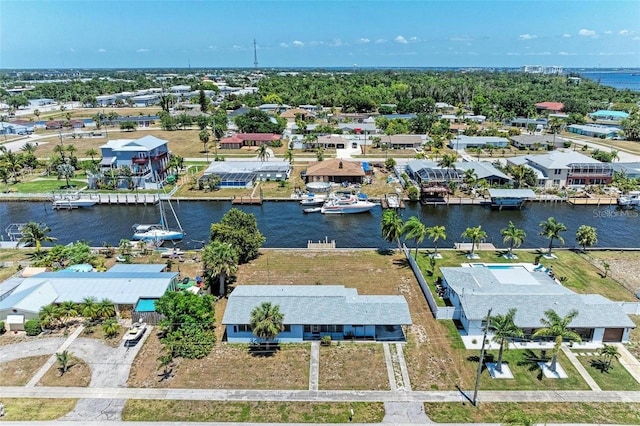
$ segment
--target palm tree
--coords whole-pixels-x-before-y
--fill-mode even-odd
[[[324,148],[320,146],[318,146],[315,151],[316,157],[318,162],[320,162],[324,160]]]
[[[41,114],[40,110],[38,109],[34,109],[33,114],[37,117],[35,118],[39,120],[39,118]]]
[[[553,350],[553,354],[550,366],[551,371],[556,372],[557,360],[558,353],[564,340],[568,340],[571,342],[581,342],[581,337],[576,333],[568,328],[569,323],[578,315],[578,310],[571,310],[568,314],[561,318],[554,310],[551,309],[544,312],[545,318],[540,319],[544,327],[539,329],[532,335],[532,338],[545,337],[550,337],[556,340]]]
[[[258,147],[257,151],[257,155],[261,162],[268,161],[269,158],[271,154],[270,153],[267,145],[263,143]]]
[[[57,239],[48,235],[51,230],[50,228],[42,224],[31,221],[22,227],[21,230],[22,235],[19,242],[29,244],[35,245],[36,253],[39,253],[43,242],[52,242]]]
[[[94,157],[98,155],[99,154],[97,150],[93,148],[91,148],[85,151],[85,155],[89,156],[90,157],[92,162],[96,162],[95,161]]]
[[[455,163],[457,159],[457,155],[454,153],[450,154],[444,154],[441,159],[437,164],[439,167],[447,169],[447,171],[449,171],[454,168],[455,168]]]
[[[292,149],[288,149],[285,153],[285,159],[291,164],[293,163],[294,159],[294,150]]]
[[[489,317],[489,329],[493,331],[493,341],[500,345],[498,357],[495,370],[502,373],[502,361],[504,349],[508,349],[508,340],[515,337],[523,337],[523,331],[515,325],[514,320],[516,309],[512,308],[504,315],[497,315]]]
[[[63,163],[58,165],[56,169],[58,179],[64,178],[66,181],[66,187],[70,189],[70,184],[69,179],[75,177],[75,169],[70,163],[69,159],[63,159]]]
[[[445,226],[436,226],[431,227],[427,228],[427,233],[429,237],[433,242],[435,246],[434,255],[437,255],[438,246],[438,242],[440,239],[444,240],[447,238],[446,234],[446,230]]]
[[[524,165],[517,165],[510,168],[510,173],[514,181],[514,186],[516,189],[521,187],[522,185],[526,180],[526,169]]]
[[[64,301],[58,306],[58,310],[60,314],[62,323],[66,326],[67,320],[78,315],[79,313],[77,304],[71,301]]]
[[[613,162],[620,159],[619,154],[619,150],[613,149],[610,151],[611,161]]]
[[[567,230],[566,226],[562,223],[556,221],[554,217],[550,217],[545,221],[541,222],[539,225],[542,229],[539,235],[544,236],[550,240],[548,253],[550,256],[552,252],[553,242],[555,238],[562,244],[564,244],[564,240],[562,236],[560,236],[560,232],[563,232]]]
[[[549,125],[549,129],[553,132],[553,142],[555,146],[556,137],[556,133],[557,134],[559,130],[561,130],[563,123],[559,119],[554,117],[550,119],[548,125]]]
[[[389,242],[397,242],[399,248],[400,246],[400,238],[402,234],[403,226],[403,222],[401,218],[396,211],[391,209],[386,209],[383,214],[381,221],[381,229],[382,235],[385,240]]]
[[[586,248],[595,245],[597,242],[597,235],[596,228],[591,226],[585,225],[581,225],[578,229],[576,233],[576,242],[583,247],[583,252],[586,252]]]
[[[29,142],[26,142],[20,149],[26,154],[34,154],[36,147],[33,143]]]
[[[207,147],[207,143],[209,142],[210,138],[209,132],[205,129],[204,129],[199,132],[199,138],[200,140],[203,144],[203,152],[206,153],[208,152]]]
[[[205,246],[202,252],[202,260],[204,264],[205,271],[207,271],[209,280],[217,276],[219,279],[219,295],[222,296],[225,294],[225,284],[226,278],[236,272],[239,258],[237,251],[233,247],[230,243],[223,242],[215,240]]]
[[[487,233],[481,229],[481,226],[465,228],[467,229],[460,235],[464,238],[470,238],[472,246],[471,248],[470,257],[473,258],[476,244],[478,241],[483,239],[487,237]]]
[[[512,221],[510,221],[508,227],[501,230],[501,234],[503,237],[503,243],[510,243],[508,257],[511,258],[513,257],[513,248],[518,247],[523,243],[526,236],[526,232],[522,229],[516,228]]]
[[[101,300],[98,304],[97,313],[100,318],[106,319],[111,318],[115,316],[115,307],[114,302],[106,298]]]
[[[38,315],[41,325],[46,328],[54,325],[58,321],[60,317],[60,313],[56,305],[52,304],[44,305],[40,310]]]
[[[128,260],[128,259],[131,255],[132,248],[132,244],[130,240],[128,239],[121,239],[118,247],[120,251],[120,253],[124,258]]]
[[[467,188],[472,188],[476,183],[478,179],[478,176],[474,169],[468,169],[464,171],[463,181]]]
[[[409,220],[405,222],[402,228],[402,234],[406,236],[406,238],[413,238],[416,243],[415,254],[415,258],[417,261],[418,252],[418,248],[421,242],[422,243],[428,232],[426,227],[420,220],[417,216],[411,216]]]
[[[91,320],[97,319],[98,315],[98,305],[97,300],[93,297],[85,297],[81,305],[81,312],[83,316]]]
[[[601,356],[603,356],[605,362],[604,365],[604,371],[607,372],[611,367],[613,359],[618,359],[621,355],[618,350],[617,346],[604,344],[604,345],[599,351]]]
[[[69,369],[70,367],[69,362],[70,364],[72,354],[66,350],[55,354],[56,355],[56,359],[60,367],[59,369],[62,377]]]
[[[115,336],[117,335],[120,328],[119,324],[118,323],[115,319],[108,319],[102,324],[102,329],[106,337],[110,338]]]
[[[275,338],[284,328],[283,325],[284,315],[280,311],[279,305],[273,305],[269,302],[263,302],[251,311],[250,318],[250,324],[255,336],[265,341],[267,349],[269,348],[269,342]]]

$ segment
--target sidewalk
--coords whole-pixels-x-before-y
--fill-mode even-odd
[[[45,364],[41,367],[31,379],[25,386],[28,387],[35,387],[36,385],[42,378],[51,367],[55,364],[56,360],[56,354],[64,351],[68,349],[69,347],[82,332],[84,330],[84,326],[81,325],[75,330],[55,352],[56,353],[52,354]]]

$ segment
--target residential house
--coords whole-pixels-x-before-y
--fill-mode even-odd
[[[225,327],[228,343],[248,343],[260,341],[253,334],[250,323],[251,311],[266,301],[278,307],[283,316],[283,329],[277,336],[276,341],[280,343],[294,343],[312,340],[319,340],[324,336],[330,336],[332,340],[359,339],[382,341],[405,341],[403,328],[412,324],[409,308],[404,296],[396,295],[372,296],[359,295],[357,290],[339,285],[239,285],[230,294],[222,321]]]
[[[238,133],[220,140],[220,147],[223,149],[239,149],[245,146],[259,146],[265,144],[269,145],[274,142],[279,141],[283,138],[280,134],[260,133]]]
[[[29,127],[19,124],[0,121],[0,135],[24,135],[33,133],[33,126]]]
[[[350,140],[340,135],[323,135],[317,137],[317,140],[313,144],[314,147],[320,147],[324,149],[345,149],[351,145]]]
[[[48,130],[59,130],[63,128],[65,124],[65,121],[61,120],[50,120],[45,123],[45,129]]]
[[[535,104],[536,109],[538,113],[561,113],[564,109],[564,104],[560,102],[541,102]]]
[[[145,107],[157,104],[159,101],[160,94],[139,94],[141,95],[136,95],[131,98],[135,107]]]
[[[596,123],[601,124],[618,124],[624,119],[629,117],[628,113],[623,111],[605,110],[599,110],[594,112],[589,114],[589,115]]]
[[[111,140],[101,147],[102,158],[100,164],[102,173],[108,173],[110,169],[116,169],[126,166],[131,169],[134,186],[144,188],[157,188],[158,183],[162,183],[168,174],[168,166],[170,154],[166,140],[147,135],[139,139],[125,139]],[[89,176],[89,185],[93,188],[97,186],[97,176]]]
[[[328,182],[341,183],[345,182],[362,184],[364,180],[365,172],[361,162],[351,161],[336,158],[317,162],[310,164],[306,171],[305,177],[306,183],[315,182]]]
[[[526,129],[532,128],[536,131],[540,132],[541,131],[548,126],[548,118],[533,118],[517,117],[509,120],[508,124],[513,127],[525,128]]]
[[[473,136],[459,135],[450,140],[448,146],[451,148],[456,150],[472,148],[486,148],[489,144],[495,148],[505,148],[509,146],[509,140],[503,137],[483,136]]]
[[[627,342],[631,331],[635,326],[620,305],[596,294],[577,294],[557,282],[544,267],[527,264],[513,265],[493,269],[492,265],[473,264],[468,267],[441,267],[444,296],[454,309],[453,320],[459,321],[466,334],[482,339],[488,309],[492,308],[492,315],[505,315],[511,308],[516,308],[515,324],[524,331],[523,341],[529,341],[534,333],[543,326],[541,321],[546,311],[552,310],[562,317],[574,309],[579,313],[569,325],[571,329],[581,336],[583,341],[596,343]]]
[[[421,148],[424,142],[421,135],[405,134],[398,134],[396,135],[385,135],[379,136],[381,145],[385,145],[391,149],[417,149]]]
[[[289,105],[283,104],[276,104],[270,103],[268,104],[263,104],[259,106],[258,105],[258,109],[264,112],[277,114],[283,111],[285,111],[291,108]]]
[[[115,119],[112,124],[119,125],[123,122],[131,122],[135,123],[139,127],[149,127],[159,120],[159,116],[153,115],[136,115],[138,116],[132,115],[134,116],[120,116]]]
[[[98,300],[107,299],[114,302],[117,312],[121,309],[133,310],[141,299],[157,300],[168,291],[175,290],[178,280],[179,272],[162,272],[166,268],[166,264],[151,264],[147,265],[137,264],[127,265],[119,264],[104,272],[75,272],[71,270],[38,273],[29,277],[14,277],[10,280],[21,282],[12,289],[12,293],[0,301],[0,321],[5,320],[8,315],[20,317],[21,326],[26,320],[37,318],[41,307],[54,303],[58,304],[67,301],[82,303],[85,298],[92,297]]]
[[[615,172],[623,173],[627,178],[636,179],[640,179],[640,162],[616,162],[611,164]]]
[[[477,180],[484,180],[489,184],[503,185],[512,182],[511,178],[499,170],[489,162],[471,161],[459,161],[454,163],[454,167],[450,169],[446,169],[439,166],[437,162],[430,160],[409,160],[406,167],[406,172],[409,177],[415,181],[422,187],[427,188],[435,186],[443,186],[448,187],[449,182],[454,182],[460,185],[463,181],[466,170],[473,170]]]
[[[544,135],[521,135],[509,136],[512,145],[520,149],[535,150],[548,150],[549,148],[554,149],[563,147],[565,142],[557,136],[554,144],[554,134],[546,134]]]
[[[206,179],[213,174],[220,176],[220,182],[219,186],[223,188],[238,187],[252,187],[256,180],[269,181],[281,181],[289,178],[291,171],[291,166],[288,161],[234,161],[212,162],[205,171],[201,179]]]
[[[526,164],[540,172],[538,181],[540,186],[547,188],[563,188],[569,186],[579,186],[603,184],[610,184],[613,176],[613,166],[609,163],[603,163],[590,157],[575,151],[567,150],[557,150],[555,151],[538,155],[530,155],[508,158],[507,165],[519,165]]]
[[[305,109],[299,108],[293,108],[285,111],[280,114],[280,117],[286,119],[288,123],[295,123],[298,116],[303,120],[311,119],[315,119],[315,113]]]
[[[588,125],[572,124],[567,127],[568,132],[584,136],[599,138],[604,139],[611,139],[616,136],[621,132],[621,128],[603,125],[586,124]]]
[[[98,95],[100,96],[96,96],[96,102],[97,106],[102,107],[113,105],[115,104],[117,98],[116,95]]]

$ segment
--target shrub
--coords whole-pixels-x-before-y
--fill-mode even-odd
[[[332,340],[330,335],[323,335],[321,339],[321,345],[326,346],[331,346],[331,342]]]
[[[41,329],[39,321],[36,319],[31,319],[26,321],[24,326],[27,336],[36,336],[40,334],[41,333]]]
[[[6,331],[5,328],[5,323],[4,321],[0,321],[0,335],[4,333]]]
[[[407,191],[409,199],[412,201],[416,201],[419,199],[420,193],[417,187],[413,185],[410,185]]]

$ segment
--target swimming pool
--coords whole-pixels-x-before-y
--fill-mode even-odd
[[[490,264],[489,265],[485,264],[472,264],[472,267],[482,267],[495,270],[504,270],[513,269],[521,267],[521,266],[506,265]]]
[[[138,312],[155,312],[155,299],[139,299],[137,305],[136,303],[135,311]]]

